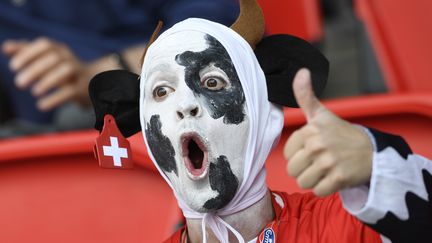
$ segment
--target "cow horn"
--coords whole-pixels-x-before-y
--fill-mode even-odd
[[[256,0],[240,0],[240,13],[238,19],[232,24],[231,28],[243,37],[250,45],[254,50],[257,43],[261,40],[265,30],[265,23],[264,18],[261,7],[259,5]]]
[[[163,22],[162,21],[158,21],[158,23],[148,42],[141,57],[140,62],[140,66],[144,65],[143,64],[146,53],[150,45],[155,41],[159,34],[163,26]]]

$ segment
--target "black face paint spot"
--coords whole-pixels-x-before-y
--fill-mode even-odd
[[[174,171],[177,176],[178,174],[177,169],[174,156],[175,156],[175,151],[169,138],[162,134],[161,128],[162,126],[159,115],[153,115],[150,120],[150,123],[147,123],[147,127],[145,130],[145,135],[149,146],[151,150],[156,161],[162,170],[166,172],[170,172]]]
[[[370,224],[369,226],[383,235],[387,237],[394,243],[404,243],[413,242],[422,243],[431,242],[432,218],[432,176],[426,169],[422,169],[422,174],[428,196],[428,201],[421,198],[414,193],[410,192],[406,192],[405,199],[409,216],[408,220],[401,220],[396,215],[391,212],[387,213],[384,218],[380,219],[376,224]]]
[[[212,118],[217,119],[223,116],[223,122],[226,124],[238,124],[242,122],[245,116],[244,111],[244,107],[245,99],[243,90],[234,66],[225,48],[213,37],[209,35],[205,35],[206,42],[209,46],[207,49],[201,52],[197,52],[187,51],[177,55],[175,59],[179,65],[185,66],[185,79],[188,86],[197,96],[204,96],[206,99],[207,107]],[[207,89],[201,85],[199,72],[204,68],[211,65],[213,65],[223,70],[228,77],[231,84],[231,88],[215,91]]]
[[[216,163],[210,163],[209,174],[209,178],[211,189],[218,191],[219,195],[207,201],[206,202],[203,207],[209,210],[216,210],[221,208],[230,202],[236,193],[237,189],[239,183],[237,178],[231,170],[229,162],[225,156],[221,156],[217,158]]]

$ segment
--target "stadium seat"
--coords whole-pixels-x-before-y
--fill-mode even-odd
[[[322,39],[323,33],[323,29],[321,19],[321,15],[319,7],[319,0],[274,0],[270,1],[266,0],[258,0],[263,10],[266,22],[266,27],[268,34],[279,34],[284,33],[294,35],[309,41],[310,42],[317,42]]]
[[[160,242],[169,236],[181,221],[176,201],[170,189],[154,168],[135,166],[134,170],[104,169],[100,168],[93,154],[93,145],[97,133],[92,131],[47,135],[0,141],[0,199],[0,242],[63,242],[67,243],[86,242],[90,243],[99,242]]]
[[[182,220],[175,200],[170,189],[159,175],[149,159],[140,132],[130,138],[133,155],[136,165],[133,170],[104,169],[99,168],[92,149],[97,133],[92,131],[77,132],[39,136],[0,141],[0,176],[2,182],[0,186],[0,208],[1,242],[155,242],[159,242],[170,234]],[[429,147],[432,134],[432,102],[423,95],[402,95],[394,94],[352,98],[325,102],[326,106],[338,115],[355,123],[402,135],[412,147],[415,152],[431,158],[432,153]],[[266,165],[268,172],[267,180],[271,189],[290,192],[301,191],[293,179],[286,175],[286,161],[283,157],[282,152],[285,141],[292,132],[303,125],[306,120],[299,109],[285,109],[285,127],[279,144],[271,154]]]
[[[392,92],[419,92],[432,91],[432,83],[429,72],[431,66],[430,58],[432,55],[432,32],[430,31],[432,24],[432,15],[429,13],[432,8],[432,1],[424,0],[417,1],[393,0],[355,0],[355,6],[356,12],[365,25],[387,83],[388,88]]]

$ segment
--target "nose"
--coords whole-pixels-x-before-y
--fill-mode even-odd
[[[184,99],[178,104],[177,112],[176,110],[177,116],[180,120],[189,117],[196,117],[200,116],[201,112],[201,108],[195,97],[188,97]]]

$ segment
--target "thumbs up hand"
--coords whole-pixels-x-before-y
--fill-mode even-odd
[[[285,144],[284,155],[288,162],[287,168],[289,175],[294,176],[301,188],[308,189],[312,189],[315,194],[319,196],[325,196],[345,188],[359,185],[368,182],[370,178],[372,169],[372,160],[373,148],[368,136],[362,128],[355,126],[343,120],[324,107],[313,93],[311,83],[310,72],[306,69],[300,69],[294,80],[293,86],[294,92],[297,102],[305,115],[307,119],[307,124],[293,133]]]

